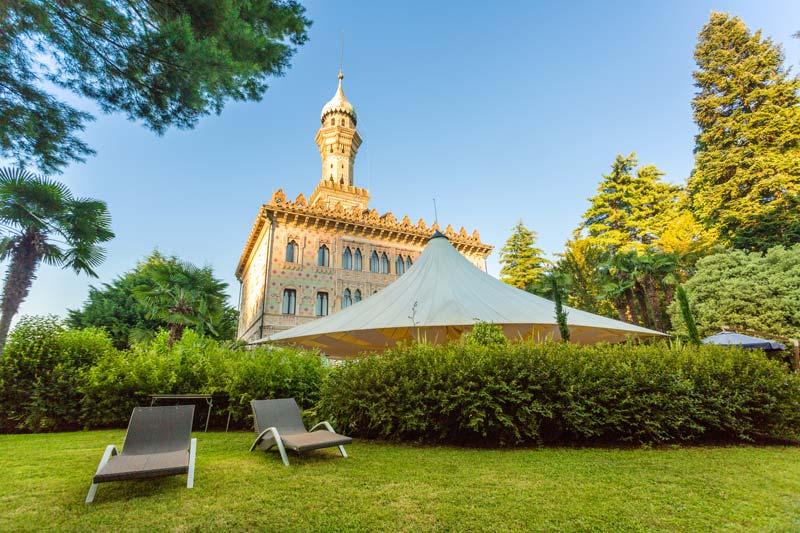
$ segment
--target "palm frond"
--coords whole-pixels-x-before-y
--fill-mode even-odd
[[[72,200],[71,192],[64,184],[19,168],[0,168],[0,221],[14,227],[43,229],[47,227],[50,219],[59,217]]]

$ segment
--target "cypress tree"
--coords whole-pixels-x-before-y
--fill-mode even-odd
[[[686,292],[682,285],[677,286],[677,298],[680,308],[683,320],[687,330],[689,342],[694,345],[700,345],[701,343],[695,320],[691,310]]]
[[[763,251],[776,244],[787,245],[800,241],[800,100],[800,81],[783,68],[783,55],[780,47],[768,38],[762,38],[760,30],[752,34],[741,19],[715,11],[700,33],[694,55],[698,68],[693,74],[698,91],[692,102],[695,120],[700,130],[696,137],[695,167],[688,184],[695,216],[707,227],[718,229],[722,238],[738,248]]]
[[[563,309],[561,291],[558,282],[557,276],[554,272],[550,277],[550,279],[555,307],[555,316],[558,326],[562,342],[568,342],[570,338],[570,333],[567,321],[567,317],[568,313]]]

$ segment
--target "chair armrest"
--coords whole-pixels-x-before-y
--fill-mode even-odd
[[[331,424],[327,421],[322,421],[317,424],[311,428],[309,432],[313,432],[314,431],[321,426],[323,426],[329,431],[332,433],[336,433],[334,429]]]
[[[98,475],[104,466],[107,464],[111,457],[118,455],[118,451],[115,445],[108,445],[106,448],[104,453],[99,464],[95,475]]]
[[[264,438],[267,434],[271,433],[277,442],[280,438],[278,431],[275,427],[269,427],[258,434],[255,440],[251,446],[249,451],[253,451],[256,447]]]
[[[280,453],[284,465],[288,467],[289,465],[288,459],[286,455],[285,449],[283,445],[282,440],[278,431],[275,427],[269,427],[261,432],[257,437],[251,447],[250,449],[251,453],[255,448],[263,439],[268,433],[271,433],[275,441]]]

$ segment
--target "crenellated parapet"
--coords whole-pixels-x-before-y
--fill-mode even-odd
[[[475,230],[470,236],[462,226],[457,233],[449,223],[443,231],[435,220],[429,227],[421,217],[415,226],[406,214],[399,222],[391,211],[380,215],[376,209],[361,209],[356,206],[345,207],[340,201],[330,207],[319,201],[314,201],[316,190],[308,203],[302,194],[298,195],[294,201],[287,200],[282,188],[274,191],[268,204],[263,205],[252,229],[236,271],[237,278],[241,278],[251,252],[263,228],[269,220],[278,224],[305,227],[343,233],[369,239],[378,239],[413,246],[424,246],[428,239],[437,231],[442,231],[460,252],[486,256],[493,250],[492,246],[481,242],[479,233]],[[345,185],[343,190],[360,188]]]

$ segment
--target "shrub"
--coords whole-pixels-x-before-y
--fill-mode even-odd
[[[298,351],[292,348],[270,346],[239,352],[238,357],[230,363],[225,380],[225,391],[228,395],[229,407],[234,422],[250,422],[252,416],[249,402],[254,399],[260,399],[294,397],[302,409],[312,408],[319,401],[319,390],[328,369],[325,359],[316,353]]]
[[[800,378],[760,353],[716,347],[684,348],[663,343],[650,345],[602,345],[587,347],[561,343],[487,346],[463,343],[437,347],[419,345],[402,347],[345,364],[333,370],[321,388],[320,415],[334,419],[340,428],[357,436],[461,444],[503,445],[551,442],[580,443],[647,443],[688,442],[700,439],[719,438],[748,441],[772,438],[800,438]]]
[[[326,368],[322,358],[317,354],[302,352],[288,348],[258,348],[251,351],[231,348],[220,342],[186,329],[182,338],[170,346],[168,332],[160,332],[151,343],[135,345],[130,351],[112,354],[100,360],[88,371],[82,390],[83,418],[86,425],[92,427],[117,427],[126,423],[133,408],[138,405],[150,405],[150,394],[189,393],[218,394],[228,398],[227,407],[235,423],[248,421],[250,414],[249,400],[257,398],[295,397],[301,406],[310,407],[318,398],[318,390]]]
[[[96,359],[116,354],[110,339],[104,331],[96,329],[74,330],[65,330],[56,317],[23,317],[9,336],[9,340],[0,358],[0,382],[2,386],[0,401],[0,416],[3,431],[56,431],[81,427],[80,386],[85,374]]]

